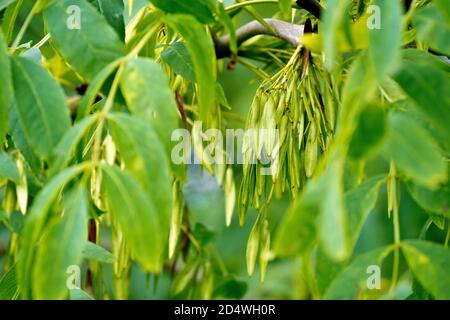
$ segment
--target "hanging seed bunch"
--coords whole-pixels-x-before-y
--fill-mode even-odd
[[[247,132],[254,132],[245,136],[243,144],[243,166],[244,176],[240,191],[240,212],[241,224],[249,204],[258,209],[261,208],[263,197],[270,201],[273,191],[278,197],[288,189],[294,198],[306,179],[313,175],[319,156],[327,147],[333,134],[334,129],[337,101],[337,92],[328,73],[323,68],[318,57],[313,59],[308,51],[298,47],[285,67],[271,78],[263,82],[258,89],[252,104],[246,126]]]

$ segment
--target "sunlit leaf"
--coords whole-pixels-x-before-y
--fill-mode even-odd
[[[89,81],[92,81],[98,73],[110,63],[124,55],[125,51],[123,43],[120,40],[118,35],[105,19],[90,3],[85,0],[64,0],[55,2],[44,11],[44,15],[47,27],[52,37],[52,41],[62,55],[73,68]],[[101,33],[101,37],[97,36]],[[69,29],[68,24],[71,24]]]
[[[160,272],[162,265],[162,256],[163,250],[159,218],[156,208],[148,198],[146,193],[136,179],[122,171],[117,167],[102,166],[102,184],[106,194],[105,194],[112,217],[115,224],[123,233],[133,257],[140,263],[144,270],[151,272]]]
[[[68,276],[67,271],[70,266],[79,266],[82,256],[82,251],[85,240],[87,236],[87,222],[88,208],[86,191],[82,187],[78,187],[68,194],[63,202],[63,217],[55,217],[51,219],[44,235],[40,242],[34,266],[33,279],[33,297],[37,299],[62,299],[66,297],[67,293],[67,280]]]
[[[185,44],[191,56],[194,68],[196,80],[198,87],[198,101],[200,114],[203,120],[205,119],[209,110],[215,105],[215,90],[210,90],[210,85],[216,82],[216,72],[214,46],[211,39],[206,33],[204,28],[195,19],[190,16],[184,15],[170,15],[165,18],[166,23],[183,37],[186,42]]]

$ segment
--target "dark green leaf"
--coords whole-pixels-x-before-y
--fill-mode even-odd
[[[83,258],[87,259],[101,262],[106,263],[112,263],[116,260],[115,259],[114,255],[105,249],[89,241],[85,241],[82,252]]]
[[[437,190],[432,190],[411,182],[407,183],[410,194],[413,198],[420,206],[426,210],[431,213],[435,213],[444,215],[450,218],[450,213],[449,209],[450,203],[450,181],[447,181],[447,183],[440,186]]]
[[[385,157],[392,159],[401,171],[408,177],[420,184],[426,186],[433,188],[437,187],[441,182],[445,182],[447,178],[447,165],[443,156],[439,153],[431,136],[412,118],[405,113],[393,112],[389,116],[389,125],[390,131],[384,151]]]
[[[0,70],[2,70],[2,75],[0,78],[0,138],[0,149],[3,144],[3,141],[8,130],[9,118],[9,112],[13,99],[12,75],[11,72],[10,59],[7,52],[7,46],[2,32],[0,30]]]
[[[222,299],[242,299],[245,295],[247,291],[248,286],[246,282],[239,280],[232,276],[229,276],[221,281],[216,288],[213,295],[215,298]]]
[[[168,47],[161,53],[161,59],[171,67],[174,72],[180,75],[187,80],[195,83],[195,73],[191,57],[184,43],[179,41],[173,43]]]
[[[210,23],[214,21],[213,13],[211,12],[210,8],[207,3],[208,0],[197,0],[193,1],[177,0],[148,0],[152,3],[158,8],[167,13],[174,14],[188,14],[193,16],[202,23]]]
[[[5,273],[0,279],[0,300],[13,300],[17,298],[18,297],[19,289],[16,278],[16,269],[17,268],[13,267]]]
[[[124,4],[123,0],[87,0],[96,7],[99,12],[105,17],[108,22],[114,29],[121,39],[124,41],[125,37],[125,32],[124,9]]]
[[[448,267],[450,264],[450,253],[449,249],[435,243],[417,240],[409,240],[402,243],[402,249],[409,267],[420,282],[436,299],[450,299],[450,279],[448,276]]]
[[[12,60],[13,83],[17,105],[16,106],[19,116],[20,123],[25,134],[26,139],[37,155],[44,159],[49,159],[53,148],[70,128],[70,123],[69,110],[66,104],[64,93],[61,88],[50,75],[50,74],[37,64],[25,58],[17,57]]]
[[[345,193],[345,202],[348,215],[348,226],[350,251],[352,252],[360,235],[361,230],[370,212],[375,206],[378,195],[379,189],[386,180],[386,176],[380,175],[371,178]]]
[[[416,61],[404,60],[399,71],[393,76],[403,90],[415,104],[418,109],[444,134],[450,139],[450,108],[450,98],[447,92],[450,85],[450,79],[447,73],[440,69],[433,67],[438,63],[432,58],[426,58],[430,55],[422,55],[420,64]]]
[[[386,135],[386,117],[383,109],[379,106],[370,105],[363,109],[359,117],[356,129],[351,139],[349,150],[349,155],[354,158],[358,159],[367,158],[374,154],[381,145]]]

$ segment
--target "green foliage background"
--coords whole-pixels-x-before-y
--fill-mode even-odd
[[[320,20],[302,7],[305,1],[134,0],[0,0],[0,202],[0,299],[352,299],[450,299],[449,145],[450,131],[449,70],[450,2],[443,0],[334,0],[320,1],[322,8]],[[191,131],[197,157],[205,146],[196,140],[195,120],[203,121],[204,129],[248,128],[256,100],[270,90],[278,74],[299,77],[299,88],[303,86],[305,64],[309,65],[312,105],[316,94],[321,107],[331,107],[336,121],[326,109],[321,136],[326,142],[313,144],[318,156],[311,154],[311,120],[302,135],[305,140],[286,163],[286,190],[271,197],[275,183],[264,179],[263,191],[247,203],[242,202],[248,192],[252,196],[257,184],[244,166],[176,165],[170,160],[173,130],[184,126]],[[272,17],[299,25],[311,22],[318,30],[302,37],[303,47],[297,50],[278,37],[258,36],[240,44],[235,30],[249,21]],[[366,285],[370,265],[380,265],[382,282],[379,289],[369,290]],[[81,266],[81,288],[67,290],[68,266]],[[68,10],[72,4],[81,9],[81,29],[67,29]],[[367,28],[368,6],[375,5],[381,10],[381,29]],[[224,59],[216,59],[215,40],[229,33],[229,52]],[[293,188],[295,172],[300,176],[300,188]],[[285,104],[287,109],[295,107],[294,99]],[[323,94],[330,85],[330,100]]]

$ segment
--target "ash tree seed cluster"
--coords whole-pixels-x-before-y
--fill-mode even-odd
[[[448,0],[9,0],[0,2],[0,300],[63,299],[79,300],[168,299],[450,299],[450,209],[450,103],[448,92],[450,85],[450,8]],[[188,307],[179,309],[177,314],[192,314]]]

